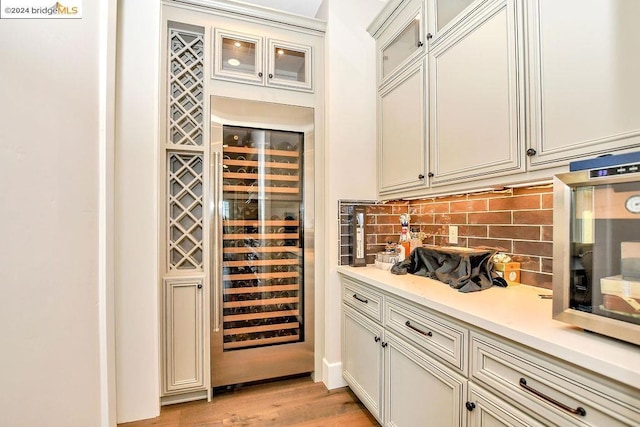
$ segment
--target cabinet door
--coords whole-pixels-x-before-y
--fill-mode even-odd
[[[428,15],[431,22],[430,29],[433,35],[433,44],[442,35],[451,30],[467,16],[477,5],[481,4],[485,0],[432,0],[430,3],[432,9]],[[470,7],[473,3],[474,7]]]
[[[465,401],[467,380],[462,376],[445,367],[388,332],[383,343],[385,347],[385,425],[409,427],[411,426],[420,427],[427,425],[431,427],[461,427],[465,425],[466,413],[463,409]]]
[[[213,78],[250,83],[261,85],[264,83],[262,41],[261,37],[244,34],[220,29],[216,28],[213,35],[214,39],[214,57]]]
[[[469,412],[468,417],[468,427],[542,427],[544,425],[493,394],[470,382],[469,385],[469,399],[465,405]]]
[[[426,119],[425,90],[425,61],[423,60],[409,69],[379,92],[378,109],[378,172],[379,190],[382,194],[414,189],[426,186],[426,142],[425,138],[427,123]]]
[[[380,326],[343,304],[343,342],[342,349],[343,377],[350,387],[377,420],[382,421],[382,384],[383,362],[383,349],[381,345],[383,337],[383,330]]]
[[[522,133],[522,100],[519,85],[520,80],[517,37],[520,31],[521,21],[518,16],[517,2],[510,0],[498,0],[489,4],[462,26],[456,37],[451,37],[432,49],[429,56],[430,90],[430,130],[432,186],[472,180],[489,175],[496,176],[523,170],[521,143]]]
[[[531,147],[529,161],[532,169],[565,164],[572,159],[597,155],[640,146],[640,54],[640,26],[636,25],[640,12],[640,2],[632,0],[599,1],[595,0],[533,0],[528,3],[530,71],[529,93],[531,117]]]
[[[421,53],[425,51],[424,4],[422,0],[412,0],[401,5],[377,39],[378,59],[378,74],[380,86],[385,84]]]
[[[306,91],[313,91],[311,70],[312,51],[310,46],[301,45],[270,39],[268,45],[268,77],[266,81],[267,85]]]
[[[204,387],[204,348],[203,308],[204,303],[202,278],[182,278],[178,279],[165,279],[163,300],[164,308],[164,392],[168,393],[193,389]]]

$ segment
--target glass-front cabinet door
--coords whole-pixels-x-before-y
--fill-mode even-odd
[[[253,35],[249,35],[217,28],[213,30],[214,62],[212,77],[216,79],[303,91],[312,92],[312,47]]]
[[[263,38],[219,29],[214,29],[214,64],[213,77],[226,80],[236,80],[263,85],[264,81],[262,43]]]
[[[311,47],[274,40],[269,40],[268,56],[269,70],[267,85],[278,86],[310,91],[312,90],[311,69]]]
[[[414,0],[407,3],[405,7],[384,30],[379,39],[378,47],[379,69],[379,82],[381,85],[387,82],[393,75],[397,75],[402,66],[407,64],[425,50],[423,18],[423,2]]]
[[[434,13],[435,19],[435,31],[436,35],[450,23],[454,23],[460,17],[462,12],[477,0],[435,0],[434,3],[435,9]]]

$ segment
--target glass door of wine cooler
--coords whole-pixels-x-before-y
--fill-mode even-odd
[[[213,248],[212,295],[212,384],[216,387],[313,371],[313,351],[312,314],[312,256],[306,257],[310,240],[306,237],[304,211],[307,206],[312,180],[305,179],[305,155],[312,152],[306,146],[313,134],[290,125],[279,129],[259,124],[247,126],[223,124],[212,126],[212,147],[214,167],[215,218],[211,226],[218,234],[213,240],[217,246]]]
[[[223,348],[228,350],[300,341],[304,334],[302,313],[303,305],[303,258],[301,218],[302,206],[300,173],[303,143],[303,133],[224,126],[223,131],[224,138],[223,153],[223,326],[224,333]]]

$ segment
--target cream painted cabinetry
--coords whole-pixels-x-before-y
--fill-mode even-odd
[[[163,348],[164,372],[163,391],[167,394],[201,389],[205,384],[205,365],[204,350],[205,346],[203,281],[203,277],[168,278],[164,281],[163,304],[163,315],[164,326]]]
[[[215,28],[213,32],[214,59],[213,78],[238,82],[305,91],[313,91],[312,76],[312,47],[291,42],[250,34],[245,34],[219,28]]]
[[[569,365],[492,336],[478,332],[472,332],[470,349],[471,355],[470,380],[478,384],[518,406],[545,425],[635,426],[640,424],[640,397],[637,391],[575,369]]]
[[[548,167],[574,159],[598,155],[624,149],[640,147],[640,81],[640,55],[640,27],[636,24],[640,12],[640,2],[629,0],[595,1],[567,0],[528,0],[527,5],[529,68],[528,94],[530,117],[529,128],[530,134],[529,167],[533,169]]]
[[[378,100],[378,187],[381,194],[426,187],[427,179],[426,125],[425,121],[426,111],[425,88],[426,63],[424,59],[409,68],[386,86],[379,91]]]
[[[463,409],[467,393],[467,382],[465,377],[455,369],[440,360],[438,354],[431,353],[428,348],[439,349],[441,355],[453,355],[453,360],[467,360],[462,354],[464,343],[450,337],[442,337],[440,333],[452,327],[435,319],[416,316],[404,321],[402,328],[408,329],[405,333],[418,335],[415,341],[406,338],[386,322],[389,313],[402,312],[396,317],[397,321],[413,311],[405,307],[403,302],[387,298],[364,284],[348,279],[342,280],[343,303],[342,315],[343,325],[343,377],[355,393],[376,418],[385,426],[420,426],[428,418],[430,426],[463,426],[467,415]],[[434,342],[426,345],[420,343],[421,337],[434,338]],[[437,329],[427,329],[434,324]]]
[[[389,3],[382,23],[375,23],[368,29],[376,39],[378,88],[377,115],[377,136],[378,190],[381,195],[390,194],[426,188],[428,184],[427,173],[428,162],[427,153],[427,98],[427,63],[424,58],[427,45],[425,23],[425,0],[410,0],[403,2],[394,1]]]
[[[438,186],[490,176],[509,174],[525,170],[522,155],[522,120],[524,112],[521,88],[522,77],[518,43],[522,32],[521,12],[518,2],[507,0],[490,1],[447,36],[441,39],[430,51],[429,57],[430,83],[430,153],[432,178],[431,185]]]

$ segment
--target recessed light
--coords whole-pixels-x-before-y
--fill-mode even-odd
[[[235,43],[234,41],[234,46],[239,48],[240,47],[243,45],[238,41],[236,41]]]
[[[232,58],[227,61],[229,65],[234,66],[238,66],[240,65],[240,61],[238,59]]]
[[[278,55],[282,55],[284,54],[284,50],[282,49],[278,49],[277,51]]]

